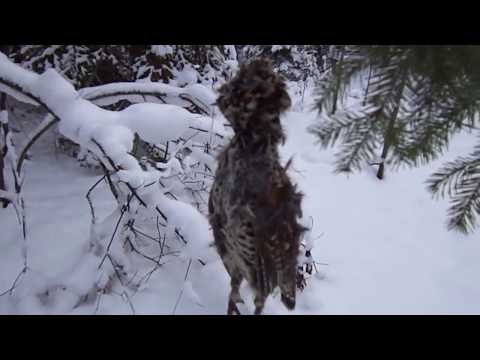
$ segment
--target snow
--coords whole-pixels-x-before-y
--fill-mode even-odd
[[[308,286],[299,295],[297,308],[294,314],[480,314],[480,287],[478,283],[480,246],[475,235],[467,236],[447,231],[444,225],[448,201],[432,199],[425,189],[424,182],[427,176],[443,162],[469,152],[476,138],[468,134],[458,137],[445,157],[423,168],[388,173],[384,182],[378,182],[373,170],[348,176],[333,174],[334,150],[322,151],[314,143],[315,138],[305,130],[318,119],[314,113],[290,112],[282,120],[287,132],[287,144],[280,150],[284,161],[295,155],[290,174],[306,195],[304,202],[305,224],[310,226],[310,215],[313,220],[313,232],[307,242],[312,250],[319,272],[308,280]],[[86,252],[90,216],[84,193],[98,178],[63,157],[52,163],[49,152],[28,163],[25,191],[30,230],[29,259],[34,272],[23,280],[29,287],[19,287],[14,297],[4,296],[0,298],[0,312],[8,313],[132,314],[124,299],[115,294],[103,295],[97,309],[95,303],[83,305],[72,310],[76,294],[84,292],[96,277],[97,258]],[[189,205],[163,197],[147,199],[162,206],[161,210],[184,231],[189,242],[182,256],[167,258],[168,263],[154,272],[132,299],[137,314],[171,314],[177,302],[176,314],[223,314],[226,307],[229,279],[211,243],[212,237],[206,218]],[[21,267],[17,224],[12,210],[1,213],[0,225],[4,230],[0,247],[0,290],[8,289]],[[107,215],[114,203],[106,185],[102,185],[94,197],[99,217]],[[58,286],[59,281],[67,290],[51,290],[62,295],[48,306],[44,306],[34,290]],[[284,309],[277,296],[269,298],[265,310],[266,314],[293,314]],[[249,288],[245,284],[240,291],[246,302],[239,310],[250,314],[254,307]],[[207,265],[196,262],[200,257]],[[185,276],[190,262],[186,281]]]
[[[205,105],[210,106],[210,112],[208,113],[211,113],[211,108],[216,100],[216,97],[212,90],[201,84],[193,84],[184,88],[186,93],[187,94],[191,96],[192,98],[197,99],[202,103]]]
[[[2,190],[0,190],[0,199],[6,199],[14,203],[16,202],[17,196],[15,193],[9,192]]]
[[[173,54],[173,50],[172,46],[168,45],[152,45],[151,49],[153,53],[159,56],[163,56],[171,54]]]
[[[462,134],[455,138],[446,154],[427,166],[392,172],[387,165],[385,181],[376,180],[374,167],[348,176],[333,174],[336,148],[322,151],[307,129],[318,121],[316,114],[308,111],[313,101],[309,91],[303,100],[295,98],[296,107],[282,118],[288,142],[280,149],[283,163],[295,156],[289,173],[304,194],[304,225],[313,227],[304,240],[306,248],[311,250],[319,272],[307,280],[306,290],[299,292],[296,311],[288,312],[275,294],[266,301],[265,314],[480,314],[480,270],[478,233],[467,236],[446,230],[445,223],[448,200],[434,200],[425,189],[426,178],[443,163],[470,152],[477,140],[474,134]],[[189,204],[169,198],[160,191],[152,191],[143,195],[150,208],[158,207],[168,219],[166,253],[156,267],[140,256],[128,258],[124,265],[127,270],[136,269],[135,280],[141,283],[135,292],[126,286],[120,290],[130,292],[131,305],[122,293],[110,292],[77,306],[80,297],[92,291],[92,284],[108,284],[108,271],[98,271],[100,259],[91,251],[90,234],[94,233],[98,239],[111,235],[120,211],[106,183],[102,182],[92,195],[98,222],[92,230],[89,204],[85,198],[86,191],[99,179],[98,175],[78,166],[69,158],[54,153],[51,140],[47,137],[34,146],[32,159],[25,164],[26,172],[23,196],[25,200],[28,232],[28,270],[20,279],[14,292],[0,297],[0,314],[225,314],[229,287],[229,278],[212,244],[213,238],[206,216]],[[40,94],[65,120],[60,123],[61,132],[87,145],[93,136],[123,169],[115,175],[135,187],[156,180],[159,174],[142,170],[134,158],[125,154],[131,150],[133,131],[148,139],[159,141],[182,135],[185,127],[192,126],[229,136],[221,116],[210,118],[191,114],[179,106],[163,104],[137,104],[117,113],[103,110],[83,99],[52,70],[38,77],[21,71],[0,58],[0,74],[18,72],[19,78],[29,91]],[[23,266],[21,232],[12,206],[0,210],[0,294],[9,289]],[[250,289],[245,283],[240,290],[246,303],[238,308],[245,313],[253,313],[254,305]],[[144,239],[135,245],[150,256],[158,256],[159,244]],[[189,156],[215,168],[214,160],[197,148],[193,148]],[[182,171],[178,161],[171,161],[163,176]],[[176,229],[185,237],[186,245],[173,236]],[[115,252],[121,251],[122,244],[117,240]],[[201,132],[198,136],[208,138],[211,134]]]
[[[191,118],[194,116],[186,110],[177,106],[171,105],[161,105],[145,103],[131,106],[121,112],[123,116],[119,119],[119,123],[127,127],[134,132],[137,132],[141,138],[151,143],[159,143],[179,138],[188,126],[192,123]]]
[[[200,84],[194,84],[183,87],[178,87],[160,83],[147,82],[121,83],[114,83],[93,87],[83,88],[78,93],[84,98],[92,101],[96,104],[102,106],[113,104],[123,99],[126,99],[134,103],[142,103],[147,101],[154,103],[164,103],[187,107],[191,105],[189,100],[202,109],[205,114],[210,114],[212,111],[212,106],[215,100],[215,96],[212,90]]]
[[[61,133],[102,158],[105,154],[126,171],[133,171],[135,175],[122,174],[124,179],[128,177],[134,179],[136,184],[148,183],[146,179],[140,178],[147,175],[141,171],[139,164],[128,152],[132,149],[134,133],[138,133],[140,137],[151,143],[159,143],[178,138],[193,125],[198,128],[204,128],[206,123],[203,117],[193,114],[177,105],[148,103],[136,104],[118,112],[105,110],[82,98],[103,95],[113,91],[121,92],[142,89],[152,84],[111,84],[95,88],[85,89],[80,93],[76,92],[73,86],[53,69],[48,69],[41,75],[34,74],[10,62],[4,55],[0,60],[0,77],[8,78],[15,74],[16,83],[41,100],[60,119],[59,128]],[[166,86],[149,86],[156,89],[162,88],[180,97],[186,94],[193,99],[202,98],[197,101],[211,112],[209,107],[213,102],[213,96],[201,85],[193,86],[182,92],[177,88],[165,85]]]
[[[176,81],[179,86],[184,86],[196,83],[198,80],[198,73],[195,69],[191,64],[186,64],[183,68],[182,70],[174,70]]]
[[[185,258],[193,259],[205,257],[210,258],[212,249],[210,247],[213,241],[212,236],[207,218],[200,213],[191,205],[178,201],[170,199],[163,195],[157,192],[152,194],[147,194],[144,198],[148,205],[152,207],[158,206],[168,219],[169,223],[175,224],[175,226],[183,235],[187,243],[182,256]]]
[[[9,61],[7,57],[2,53],[0,51],[0,74],[3,74],[0,78],[10,83],[15,83],[19,82],[28,84],[32,82],[36,79],[36,75],[30,72],[26,71],[18,71],[19,67]],[[5,92],[16,98],[17,100],[34,105],[39,105],[36,101],[18,91],[13,90],[9,87],[5,86],[0,80],[0,91]]]
[[[0,112],[0,124],[7,124],[8,122],[8,112],[5,110],[1,111]]]
[[[281,50],[287,48],[287,49],[291,46],[287,45],[272,45],[271,51],[273,52],[273,53]]]
[[[426,190],[424,180],[444,162],[470,150],[475,142],[474,136],[467,134],[457,138],[446,156],[425,167],[397,172],[389,172],[384,182],[376,181],[374,169],[367,169],[362,173],[348,176],[332,174],[333,154],[336,150],[321,151],[313,145],[314,136],[306,134],[302,128],[316,122],[315,115],[291,114],[285,121],[288,137],[287,144],[283,152],[285,160],[292,153],[287,149],[295,149],[297,155],[292,174],[306,195],[304,202],[305,215],[314,217],[314,229],[325,234],[316,241],[313,251],[313,257],[329,265],[320,267],[325,278],[319,281],[311,282],[305,291],[316,299],[318,313],[342,314],[448,314],[479,313],[480,286],[472,284],[465,275],[480,271],[480,267],[472,260],[479,255],[480,246],[475,235],[467,236],[445,230],[447,200],[433,200]]]
[[[233,59],[237,59],[237,52],[235,48],[235,45],[225,45],[226,52],[228,53],[230,58]]]

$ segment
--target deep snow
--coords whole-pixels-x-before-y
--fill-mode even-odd
[[[387,173],[384,181],[376,180],[373,168],[349,176],[332,174],[335,149],[324,151],[314,144],[315,138],[305,130],[318,119],[314,113],[291,111],[282,119],[287,135],[287,141],[281,152],[284,161],[294,155],[293,169],[289,172],[304,194],[304,216],[313,218],[313,237],[317,238],[313,252],[319,272],[308,281],[308,286],[298,297],[298,305],[294,312],[286,311],[277,297],[268,298],[265,314],[480,314],[480,283],[477,279],[480,272],[480,243],[478,233],[467,236],[447,231],[445,225],[447,200],[434,200],[426,190],[424,180],[444,162],[469,153],[476,139],[470,134],[461,135],[454,140],[448,153],[427,166]],[[131,299],[132,306],[119,294],[102,295],[99,302],[83,305],[74,309],[76,298],[97,276],[88,263],[99,260],[85,252],[90,230],[90,210],[84,194],[99,179],[98,174],[78,166],[71,158],[55,153],[47,137],[31,152],[35,155],[26,167],[25,197],[27,208],[29,271],[12,296],[6,295],[0,298],[0,313],[132,314],[133,310],[137,314],[225,314],[230,280],[214,250],[202,255],[210,258],[205,267],[185,256],[165,257],[166,264],[156,270]],[[0,293],[9,288],[22,266],[18,224],[11,208],[0,211]],[[95,205],[100,217],[109,216],[116,203],[104,184],[94,194]],[[67,283],[68,289],[53,289],[61,294],[50,301],[36,295],[36,290],[55,283],[58,278]],[[248,287],[244,284],[241,292],[247,304],[239,309],[246,313],[252,313],[254,307]],[[139,277],[149,273],[152,267],[138,261]],[[191,244],[189,251],[196,252],[195,244]],[[205,231],[201,238],[212,236]]]

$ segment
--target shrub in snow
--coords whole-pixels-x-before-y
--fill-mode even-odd
[[[9,55],[15,62],[21,64],[24,68],[41,73],[48,69],[52,68],[56,70],[72,83],[77,88],[98,85],[113,82],[133,80],[133,76],[132,69],[130,65],[130,55],[128,51],[128,47],[123,45],[16,45]]]
[[[136,47],[137,55],[134,61],[137,75],[137,79],[147,79],[154,82],[160,81],[161,82],[179,86],[184,86],[197,83],[201,83],[210,86],[229,78],[235,70],[237,65],[237,55],[234,45],[150,45],[152,46]]]
[[[269,58],[273,61],[275,69],[283,75],[287,80],[296,82],[310,80],[317,80],[325,69],[330,47],[323,45],[247,45],[240,48],[239,54],[240,60],[244,61],[252,58],[261,57]]]
[[[303,225],[306,230],[303,236],[300,246],[300,250],[298,258],[298,264],[296,281],[297,283],[297,288],[302,291],[304,290],[307,285],[307,281],[313,274],[318,272],[317,263],[312,255],[312,251],[314,247],[316,238],[313,237],[313,218],[310,217],[308,223],[304,217],[302,226]],[[318,236],[321,237],[322,235]]]
[[[150,262],[155,267],[161,266],[161,257],[181,254],[192,261],[203,261],[197,257],[208,252],[208,222],[199,212],[205,204],[205,196],[196,198],[198,204],[195,208],[189,204],[196,194],[208,191],[215,163],[213,153],[215,146],[228,134],[223,127],[223,120],[210,118],[212,95],[199,85],[181,89],[162,84],[116,84],[113,88],[87,89],[79,93],[65,79],[51,68],[40,76],[19,67],[0,54],[0,89],[19,100],[42,106],[49,114],[34,133],[34,137],[38,137],[53,124],[58,123],[58,130],[67,138],[94,154],[104,171],[103,181],[107,183],[119,206],[105,219],[98,219],[92,195],[95,187],[87,194],[92,218],[90,244],[84,256],[87,262],[80,261],[75,271],[89,273],[90,284],[70,282],[64,277],[35,292],[40,296],[57,293],[53,290],[59,287],[75,293],[78,298],[78,305],[105,291],[119,291],[126,300],[145,279],[133,281],[137,258]],[[141,164],[131,153],[134,143],[135,134],[148,142],[164,145],[166,157],[160,162],[151,161]],[[155,98],[157,103],[137,103],[119,111],[110,111],[99,107],[92,102],[107,102],[125,98],[134,103],[144,96]],[[199,115],[177,105],[165,104],[165,99],[171,99],[175,102],[199,109]],[[152,240],[157,252],[145,252],[152,247],[143,248],[145,239]],[[180,246],[171,246],[171,239],[179,239]],[[27,271],[26,279],[31,281],[33,274]]]
[[[0,89],[19,100],[43,108],[47,114],[29,137],[36,139],[53,126],[58,126],[59,146],[78,158],[84,166],[98,166],[103,174],[98,183],[89,190],[87,195],[92,221],[88,245],[69,272],[49,280],[39,280],[39,274],[29,270],[21,272],[22,285],[15,281],[17,295],[27,304],[33,296],[38,306],[55,307],[59,297],[71,299],[62,306],[69,308],[99,302],[104,293],[118,294],[135,312],[131,299],[157,269],[174,257],[190,263],[206,264],[217,257],[210,246],[211,236],[206,217],[208,195],[216,165],[215,154],[232,132],[224,127],[224,118],[216,115],[213,105],[216,97],[208,87],[220,84],[231,76],[237,66],[234,46],[206,46],[202,49],[188,46],[157,46],[150,47],[150,63],[154,57],[167,59],[165,67],[151,67],[149,74],[138,82],[119,82],[104,84],[94,83],[77,91],[66,80],[66,72],[56,73],[51,67],[40,76],[13,65],[4,58],[0,57]],[[118,205],[107,217],[100,218],[95,199],[97,186],[107,185]],[[306,277],[304,269],[309,272],[310,261],[307,249],[303,258],[299,259],[299,276]],[[185,294],[195,298],[195,292],[186,282]],[[150,268],[146,274],[138,276],[138,270]],[[168,69],[165,79],[159,69]],[[18,149],[29,149],[28,141]],[[172,67],[168,61],[175,59],[176,65]],[[135,47],[131,46],[127,50],[131,54]],[[151,65],[145,64],[145,71]]]
[[[193,112],[204,113],[205,108],[211,109],[210,103],[204,103],[202,112],[197,104],[187,104],[192,98],[202,100],[200,93],[206,91],[190,86],[200,82],[209,86],[229,77],[236,67],[236,54],[234,46],[229,45],[98,45],[18,45],[8,47],[10,57],[26,69],[41,72],[51,68],[56,70],[77,88],[82,88],[108,84],[113,86],[83,89],[82,93],[90,92],[95,102],[110,109],[121,110],[132,103],[141,102],[163,102],[181,105]],[[182,94],[178,89],[172,93],[167,89],[165,99],[156,92],[149,96],[141,94],[130,86],[128,94],[106,98],[104,93],[118,88],[118,82],[135,80],[161,82],[186,87],[186,91]],[[97,166],[93,155],[83,156],[86,151],[60,134],[57,140],[62,144],[57,148],[69,155],[82,153],[78,159],[82,166]],[[153,145],[139,140],[139,147],[148,147]],[[172,96],[185,97],[175,101]]]
[[[293,111],[301,110],[305,109],[305,98],[313,87],[317,86],[327,72],[337,60],[339,56],[338,47],[331,45],[237,45],[239,61],[243,62],[253,58],[264,57],[268,58],[272,60],[276,71],[283,75],[288,82],[289,88],[289,92],[292,96],[292,99],[300,99],[293,103]]]

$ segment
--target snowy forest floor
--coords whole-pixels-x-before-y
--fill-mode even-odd
[[[475,140],[470,133],[455,138],[448,153],[426,167],[390,172],[388,166],[385,181],[376,180],[374,168],[351,176],[333,174],[334,152],[339,149],[323,151],[315,143],[315,137],[307,132],[307,127],[317,121],[314,113],[290,111],[283,119],[288,141],[280,150],[284,161],[294,155],[293,168],[290,173],[304,194],[304,217],[313,217],[313,237],[317,237],[313,252],[319,272],[309,279],[306,289],[298,295],[297,309],[291,313],[285,310],[277,297],[269,297],[264,314],[480,314],[480,241],[478,233],[469,236],[447,231],[445,227],[447,200],[433,200],[423,184],[428,176],[444,162],[469,153]],[[87,242],[90,229],[90,209],[84,194],[100,178],[90,170],[79,167],[76,162],[62,154],[55,154],[52,146],[46,141],[39,143],[26,170],[25,197],[27,208],[29,266],[39,285],[56,278],[79,276],[70,272]],[[177,257],[172,257],[169,262],[153,273],[148,281],[131,299],[135,314],[225,314],[229,287],[229,278],[219,258],[205,266]],[[31,291],[19,288],[17,296],[4,295],[0,299],[0,314],[132,314],[132,307],[117,294],[103,295],[97,303],[83,305],[72,310],[74,298],[66,293],[48,306]],[[0,210],[0,293],[9,288],[22,267],[18,224],[11,209]],[[108,215],[116,205],[106,186],[95,191],[95,204],[100,217]],[[254,306],[248,287],[244,283],[241,292],[246,304],[239,309],[245,313],[253,313]]]

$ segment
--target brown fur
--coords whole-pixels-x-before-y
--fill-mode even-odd
[[[265,60],[255,60],[241,68],[237,75],[220,89],[220,94],[217,104],[234,129],[235,135],[228,146],[219,154],[216,176],[209,199],[209,216],[215,239],[215,245],[231,278],[231,288],[228,313],[238,312],[235,303],[242,301],[239,294],[240,283],[245,278],[255,293],[256,315],[261,313],[266,299],[276,287],[280,287],[282,301],[289,310],[295,308],[297,258],[299,251],[300,236],[304,229],[298,222],[301,212],[301,194],[297,192],[286,172],[287,165],[284,169],[280,163],[277,147],[285,138],[280,121],[280,114],[289,108],[290,100],[283,80],[273,72],[271,64]]]

